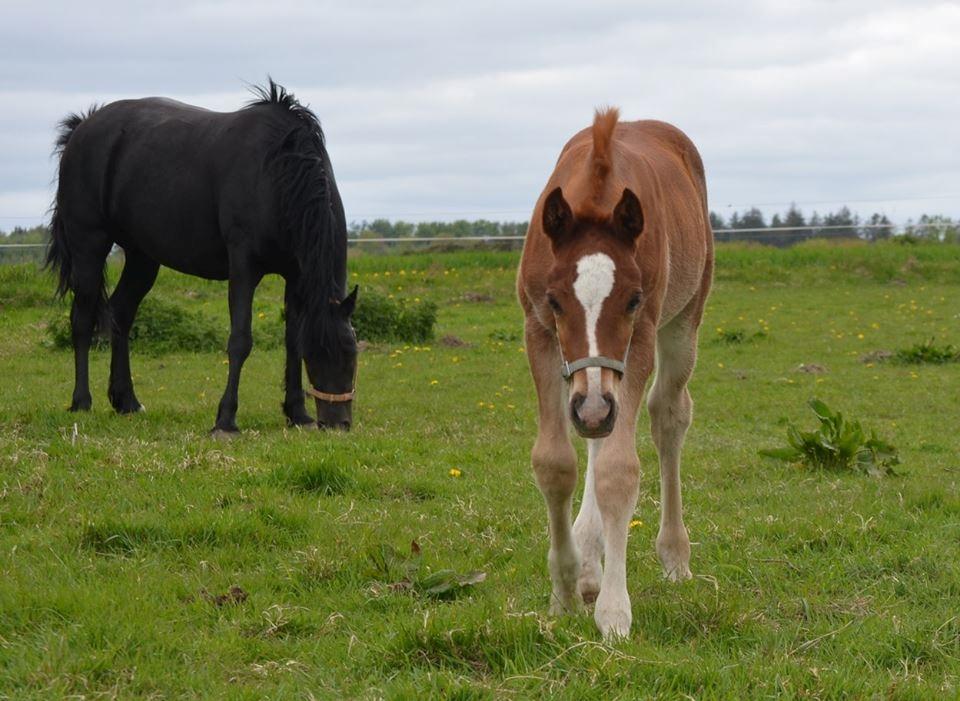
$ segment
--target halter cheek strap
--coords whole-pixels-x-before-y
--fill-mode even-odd
[[[311,386],[305,390],[305,394],[312,396],[319,400],[334,403],[339,403],[351,401],[353,400],[356,394],[356,390],[354,389],[348,392],[336,394],[323,392]]]
[[[616,360],[603,356],[591,356],[579,359],[572,362],[562,361],[561,372],[564,379],[568,379],[576,372],[582,369],[592,367],[608,368],[622,376],[625,371],[625,362]]]

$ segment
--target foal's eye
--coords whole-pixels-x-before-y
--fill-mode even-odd
[[[549,305],[554,313],[558,315],[562,313],[562,308],[558,301],[552,296],[548,296],[547,300]]]
[[[626,309],[627,313],[632,313],[636,311],[640,305],[641,301],[641,294],[638,292],[633,295],[629,300]]]

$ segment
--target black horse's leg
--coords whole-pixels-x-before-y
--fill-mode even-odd
[[[140,302],[153,286],[159,269],[159,264],[135,250],[128,250],[125,255],[125,264],[119,281],[110,299],[110,307],[112,320],[111,335],[111,346],[112,352],[108,395],[112,405],[117,412],[122,414],[140,411],[142,407],[135,395],[130,371],[129,352],[129,333]]]
[[[227,348],[229,361],[229,368],[227,385],[219,406],[214,432],[220,431],[233,433],[239,430],[236,424],[236,416],[238,405],[238,391],[240,375],[243,363],[249,355],[253,345],[251,325],[253,294],[263,275],[246,268],[239,270],[231,264],[231,276],[229,282],[229,305],[231,321],[231,330]]]
[[[92,399],[89,388],[89,351],[102,295],[104,282],[103,271],[106,257],[109,251],[109,242],[103,233],[93,232],[88,236],[81,239],[86,246],[84,250],[75,254],[72,263],[71,288],[74,291],[70,317],[75,364],[75,382],[70,411],[86,411],[92,407]]]
[[[285,335],[286,355],[285,378],[285,399],[283,405],[283,411],[290,425],[309,425],[315,423],[314,419],[306,412],[305,401],[302,383],[302,359],[298,339],[298,329],[301,311],[299,302],[296,295],[294,281],[287,281],[285,289],[285,314],[286,318]]]

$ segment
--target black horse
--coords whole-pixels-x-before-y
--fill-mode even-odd
[[[143,409],[134,392],[130,371],[128,336],[138,305],[154,284],[160,264],[204,279],[228,279],[231,328],[228,345],[229,369],[226,389],[219,405],[214,432],[235,432],[241,366],[252,349],[251,319],[253,293],[265,273],[277,273],[285,279],[286,357],[284,413],[291,425],[314,424],[306,410],[300,362],[304,362],[317,408],[319,426],[350,429],[358,346],[350,321],[358,290],[346,295],[346,222],[318,117],[270,79],[268,88],[254,88],[257,99],[239,111],[222,114],[160,97],[118,101],[63,120],[57,145],[60,156],[58,188],[53,208],[47,265],[59,271],[58,294],[73,291],[71,318],[75,363],[75,384],[70,411],[89,410],[88,351],[99,320],[109,318],[112,352],[108,396],[116,412],[127,413]],[[103,274],[106,258],[115,243],[126,253],[122,274],[108,301]]]

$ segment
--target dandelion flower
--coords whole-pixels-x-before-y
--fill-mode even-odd
[[[642,521],[637,519],[635,519],[630,521],[629,526],[632,529],[637,527],[641,527],[644,525]]]
[[[457,478],[461,477],[462,473],[460,469],[456,468],[451,468],[448,474],[452,477]]]
[[[438,380],[434,379],[433,378],[430,382],[430,385],[436,385],[438,384]]]

